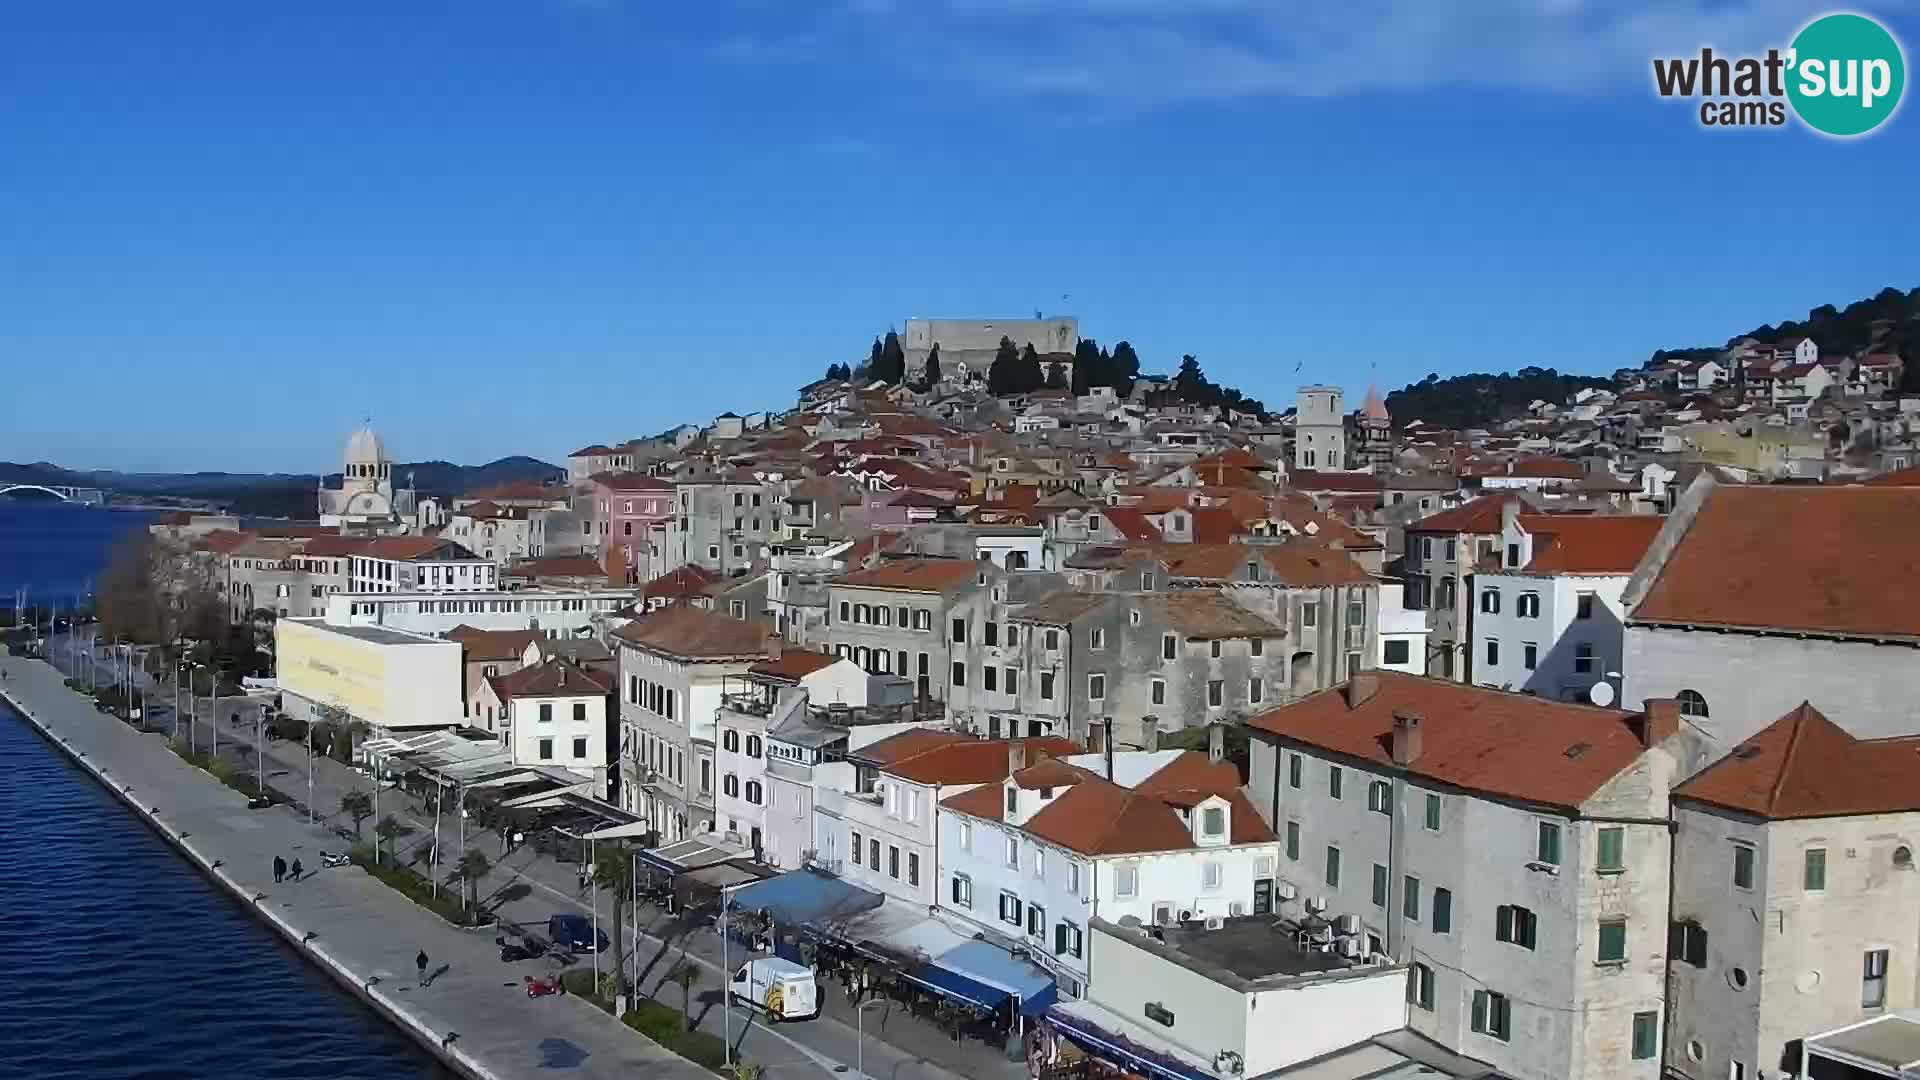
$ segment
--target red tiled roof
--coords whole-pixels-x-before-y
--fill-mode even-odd
[[[1109,507],[1104,510],[1105,517],[1121,535],[1131,541],[1144,542],[1157,542],[1163,539],[1159,530],[1147,517],[1146,513],[1134,507]]]
[[[852,570],[830,581],[830,585],[938,593],[973,580],[979,568],[974,560],[921,557],[890,560],[870,569]]]
[[[1865,486],[1894,487],[1920,487],[1920,466],[1913,466],[1887,472],[1864,481]]]
[[[491,631],[462,624],[445,633],[445,638],[461,643],[464,657],[468,662],[518,660],[529,645],[541,638],[540,631],[533,630]]]
[[[1911,601],[1920,588],[1920,491],[1905,487],[1797,486],[1721,486],[1710,491],[1628,618],[1637,622],[1790,630],[1870,637],[1920,638],[1920,608]]]
[[[716,575],[695,564],[689,563],[649,581],[642,589],[642,596],[648,598],[682,598],[692,596],[704,596],[708,587],[719,579]]]
[[[1604,574],[1631,574],[1665,523],[1665,517],[1650,515],[1553,515],[1521,514],[1518,522],[1535,537],[1533,557],[1524,569],[1531,573]]]
[[[1411,532],[1440,532],[1486,534],[1500,534],[1503,530],[1503,508],[1506,503],[1519,500],[1518,493],[1483,495],[1457,507],[1430,515],[1408,525],[1407,530]]]
[[[615,631],[615,635],[630,644],[650,651],[692,660],[765,659],[769,640],[776,633],[770,623],[742,621],[708,609],[676,604],[647,614]]]
[[[603,472],[595,474],[589,478],[594,483],[611,491],[625,492],[648,491],[673,491],[673,484],[666,479],[637,472]]]
[[[1383,479],[1379,475],[1368,473],[1328,472],[1309,470],[1295,470],[1288,476],[1288,487],[1301,491],[1379,492],[1384,488]]]
[[[1920,810],[1920,739],[1858,740],[1839,727],[1806,702],[1734,748],[1728,755],[1676,788],[1673,795],[1774,820],[1878,814]]]
[[[497,697],[504,701],[514,698],[606,695],[612,688],[612,678],[558,659],[554,659],[506,674],[488,676],[488,681]]]
[[[1627,713],[1386,671],[1370,672],[1378,690],[1356,707],[1349,707],[1345,686],[1332,688],[1250,718],[1250,728],[1391,770],[1390,744],[1395,710],[1409,710],[1421,716],[1423,750],[1408,772],[1463,789],[1574,810],[1639,757],[1643,749]]]
[[[952,741],[910,752],[894,754],[882,765],[885,772],[916,783],[937,784],[995,784],[1008,776],[1009,739],[984,740],[961,736]],[[1056,737],[1024,739],[1028,761],[1034,761],[1041,756],[1061,757],[1081,752],[1082,748],[1068,739]],[[870,747],[860,756],[872,756],[875,749],[893,740],[887,739]]]

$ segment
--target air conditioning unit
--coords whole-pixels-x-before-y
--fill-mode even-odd
[[[1230,901],[1228,912],[1230,916],[1238,917],[1245,914],[1245,904],[1240,901]]]
[[[1357,935],[1360,930],[1360,921],[1356,915],[1350,914],[1344,914],[1336,917],[1335,924],[1336,932],[1342,935]]]
[[[1326,898],[1317,896],[1308,898],[1305,904],[1307,910],[1311,913],[1317,914],[1325,911],[1327,907],[1327,902]]]
[[[1351,959],[1360,959],[1364,954],[1364,943],[1357,937],[1347,937],[1342,939],[1339,944],[1339,951],[1341,955]]]
[[[1216,915],[1206,917],[1204,925],[1207,930],[1218,930],[1224,927],[1224,919]]]
[[[1153,923],[1157,926],[1170,926],[1174,924],[1173,909],[1172,904],[1156,904],[1153,909]]]
[[[1194,921],[1197,914],[1195,910],[1191,908],[1184,908],[1180,910],[1179,919],[1182,923]]]
[[[1297,897],[1297,888],[1291,883],[1282,881],[1275,884],[1275,896],[1281,901],[1294,901]]]

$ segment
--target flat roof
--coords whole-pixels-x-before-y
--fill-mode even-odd
[[[1806,1040],[1808,1052],[1829,1051],[1840,1057],[1897,1071],[1902,1071],[1920,1062],[1920,1022],[1902,1015],[1884,1015],[1871,1020]]]
[[[330,623],[322,618],[285,619],[285,621],[379,645],[458,645],[450,640],[373,625],[342,625]]]
[[[1276,976],[1296,976],[1348,970],[1356,965],[1338,952],[1323,952],[1316,948],[1302,948],[1297,941],[1298,929],[1267,915],[1225,919],[1219,929],[1205,929],[1203,925],[1179,925],[1161,928],[1164,945],[1206,966],[1226,971],[1250,981]]]

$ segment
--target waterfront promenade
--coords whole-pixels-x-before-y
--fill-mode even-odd
[[[1026,1073],[1021,1064],[978,1042],[956,1042],[897,1007],[869,1007],[864,1018],[864,1048],[852,1012],[837,988],[825,987],[827,1015],[814,1022],[768,1028],[734,1009],[730,1034],[743,1059],[764,1066],[769,1080],[814,1080],[825,1075],[856,1076],[855,1061],[861,1061],[868,1076],[899,1080],[955,1080],[960,1076],[1008,1080]],[[39,683],[4,684],[12,691],[36,684],[35,694],[66,701],[76,723],[89,725],[104,737],[141,747],[224,808],[224,814],[260,828],[270,821],[278,843],[305,845],[297,851],[311,873],[320,847],[336,850],[344,844],[332,833],[340,794],[369,786],[363,774],[328,758],[315,759],[314,805],[323,820],[313,829],[293,809],[247,812],[242,796],[176,759],[159,736],[143,735],[97,712],[87,700],[64,690],[58,672],[42,663],[0,658],[18,680],[37,673]],[[702,969],[702,979],[693,987],[697,1028],[721,1034],[719,939],[708,930],[680,936],[677,923],[644,904],[638,913],[640,987],[676,1010],[682,1001],[679,987],[660,985],[665,973],[683,954]],[[588,900],[577,892],[572,868],[535,853],[529,845],[501,860],[482,885],[503,917],[539,926],[555,911],[589,911]],[[358,870],[323,870],[322,877],[352,878],[360,887],[356,895],[378,895],[410,916],[471,945],[482,985],[505,993],[505,983],[536,968],[499,962],[491,934],[454,930]],[[266,751],[268,783],[296,798],[306,798],[307,761],[301,745],[276,741]],[[431,837],[431,812],[416,814],[396,795],[383,794],[381,813],[392,813],[414,831],[401,843],[402,859]],[[520,1026],[538,1030],[546,1008],[558,1003],[596,1027],[601,1019],[580,1002],[531,1001],[516,989],[510,994]],[[255,761],[251,725],[221,722],[219,736],[222,754],[251,770]],[[398,954],[380,959],[378,966],[411,986],[413,946],[402,946]],[[509,1020],[472,1019],[458,1007],[449,1010],[446,1024],[454,1030],[486,1024],[491,1031]],[[613,1038],[631,1040],[657,1056],[666,1052],[609,1020],[603,1023]],[[271,844],[263,844],[252,873],[271,890]],[[442,823],[443,867],[457,858],[452,826]],[[498,857],[497,837],[469,833],[468,843]],[[196,719],[200,747],[209,745],[211,719],[203,707]],[[542,1057],[541,1075],[567,1068]],[[362,909],[360,919],[386,920],[371,909]],[[599,918],[610,919],[611,906],[602,898]],[[426,993],[433,995],[452,983],[437,981]],[[159,690],[153,703],[166,704],[171,696]],[[575,1038],[547,1030],[538,1037]],[[223,700],[221,714],[229,717],[232,708]],[[672,1065],[694,1068],[675,1058]]]

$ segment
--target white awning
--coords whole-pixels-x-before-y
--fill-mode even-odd
[[[584,838],[590,840],[639,838],[648,834],[651,830],[650,823],[643,821],[606,827],[586,834]]]
[[[548,806],[559,806],[564,795],[571,794],[578,794],[591,797],[595,784],[591,781],[581,784],[533,793],[506,800],[501,805],[505,807],[514,808]]]

